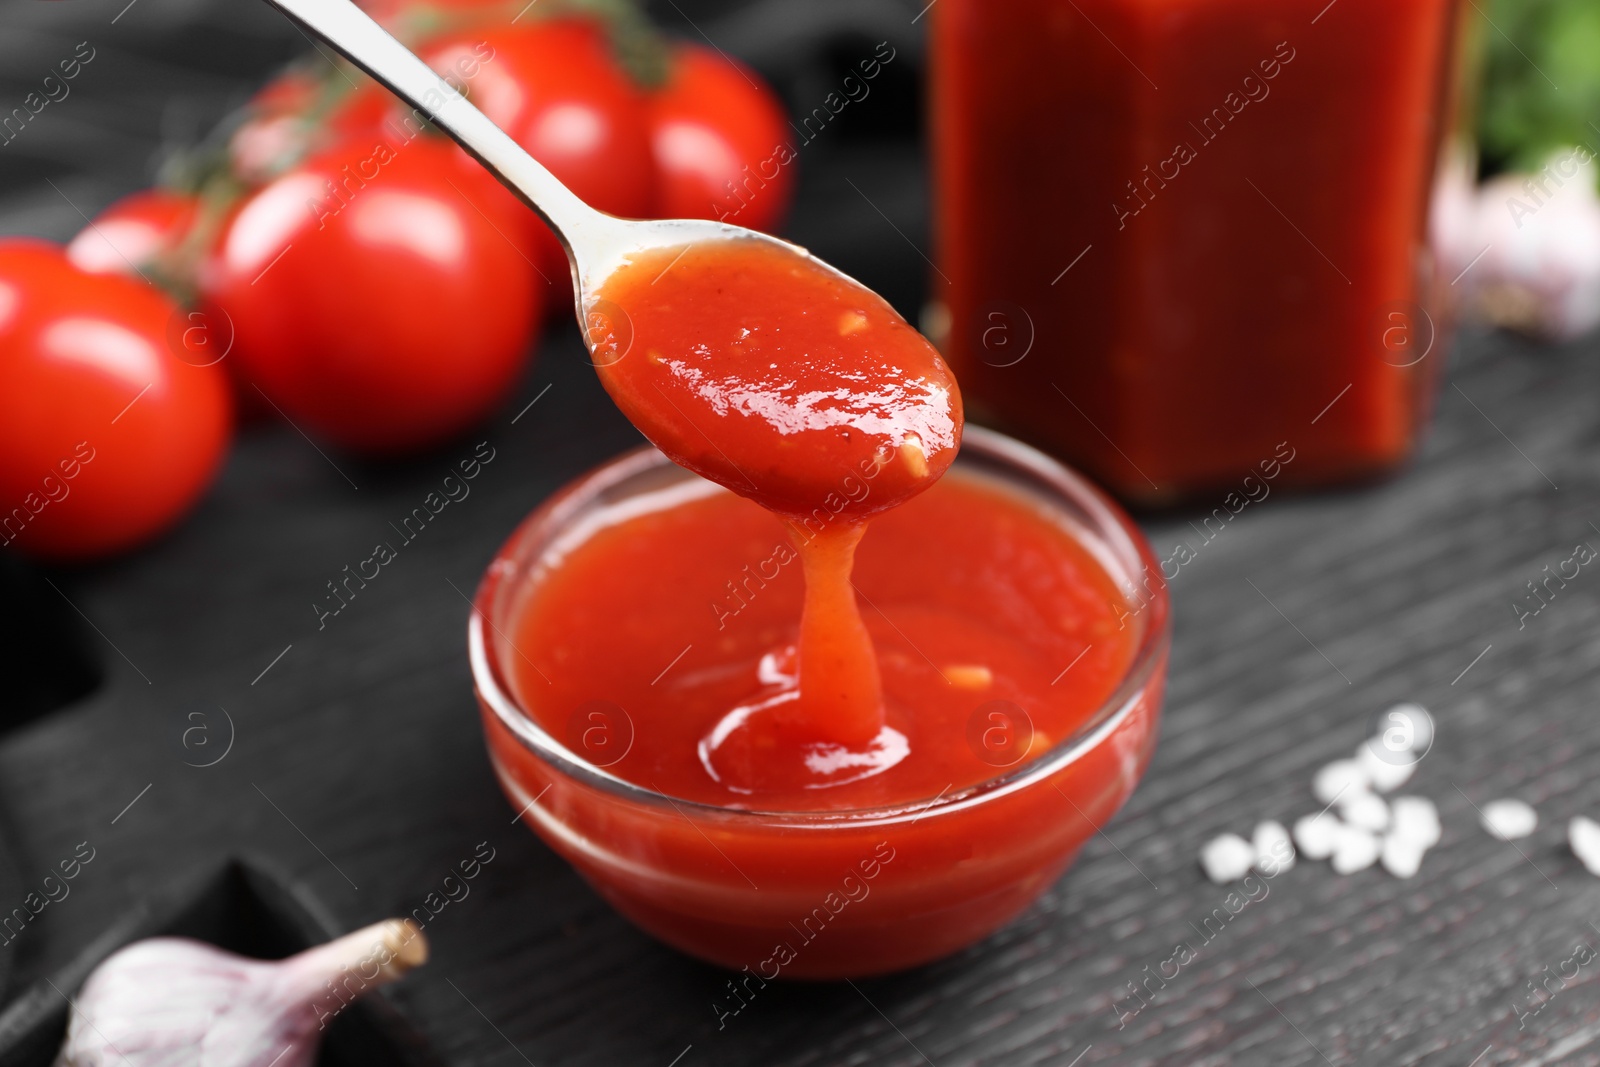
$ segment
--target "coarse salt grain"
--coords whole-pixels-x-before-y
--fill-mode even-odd
[[[1383,738],[1375,736],[1357,750],[1357,759],[1374,789],[1380,792],[1389,792],[1404,784],[1411,776],[1416,766],[1414,754],[1409,750],[1399,753],[1392,753],[1385,747]]]
[[[1425,849],[1433,847],[1440,840],[1441,826],[1436,806],[1428,798],[1417,796],[1399,796],[1390,801],[1391,823],[1390,834]]]
[[[1366,791],[1371,782],[1364,768],[1356,759],[1334,761],[1320,769],[1313,780],[1313,792],[1317,799],[1328,804],[1348,793]]]
[[[1370,867],[1380,856],[1380,847],[1378,838],[1370,832],[1355,826],[1341,825],[1337,845],[1331,859],[1331,865],[1336,872],[1342,875],[1352,874]]]
[[[1600,823],[1585,816],[1575,816],[1570,822],[1568,830],[1569,843],[1573,852],[1591,874],[1600,876]]]
[[[1295,851],[1288,831],[1276,820],[1265,820],[1257,824],[1252,837],[1252,843],[1255,854],[1255,867],[1263,873],[1272,876],[1292,868],[1295,862]]]
[[[1537,813],[1530,805],[1518,799],[1505,798],[1490,801],[1481,808],[1482,825],[1491,836],[1506,841],[1523,838],[1532,833],[1537,825]]]
[[[1301,854],[1313,860],[1323,860],[1332,855],[1338,845],[1340,825],[1337,817],[1325,812],[1301,817],[1294,825],[1294,841]]]
[[[1425,849],[1413,841],[1392,833],[1385,837],[1381,851],[1381,861],[1384,868],[1397,878],[1409,879],[1418,873]]]
[[[1200,853],[1200,862],[1208,878],[1214,883],[1225,884],[1235,882],[1249,872],[1255,861],[1256,853],[1252,845],[1237,834],[1223,833],[1206,844]]]
[[[1426,753],[1431,747],[1434,731],[1432,718],[1426,709],[1415,703],[1408,702],[1392,705],[1379,720],[1399,729],[1392,735],[1401,738],[1409,734],[1410,739],[1409,750],[1415,753]]]
[[[1390,818],[1388,804],[1375,794],[1364,792],[1347,792],[1341,797],[1338,805],[1342,819],[1346,823],[1373,833],[1383,832],[1388,826]]]

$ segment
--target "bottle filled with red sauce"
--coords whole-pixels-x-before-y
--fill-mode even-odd
[[[606,464],[537,509],[503,547],[480,587],[470,628],[472,666],[493,765],[522,818],[622,913],[670,945],[745,973],[746,992],[776,978],[830,978],[893,971],[947,954],[986,935],[1027,907],[1130,795],[1153,750],[1169,640],[1168,603],[1147,545],[1122,513],[1082,479],[1036,451],[990,431],[962,430],[960,393],[938,354],[879,298],[844,276],[780,248],[731,245],[643,254],[603,288],[587,322],[596,366],[610,394],[656,446]]]
[[[937,295],[931,318],[974,412],[1082,467],[1126,499],[1156,503],[1230,487],[1287,442],[1297,457],[1283,472],[1287,483],[1314,484],[1370,476],[1403,462],[1423,432],[1442,355],[1450,279],[1438,277],[1428,246],[1430,204],[1461,148],[1456,119],[1463,58],[1461,0],[1008,0],[944,0],[931,13],[930,110],[935,160]]]

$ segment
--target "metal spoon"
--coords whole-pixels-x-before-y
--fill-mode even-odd
[[[739,239],[763,241],[807,257],[806,250],[757,231],[714,221],[684,219],[647,221],[623,220],[590,207],[442,78],[350,0],[266,0],[431,119],[548,223],[566,250],[575,282],[576,306],[580,327],[600,285],[631,255],[645,250],[713,240]]]

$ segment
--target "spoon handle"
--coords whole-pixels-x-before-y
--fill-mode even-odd
[[[432,69],[349,0],[265,0],[314,35],[322,39],[445,131],[550,225],[573,261],[575,245],[593,244],[618,225],[618,221],[590,207]]]

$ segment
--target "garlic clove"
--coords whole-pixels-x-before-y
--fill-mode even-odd
[[[108,957],[90,975],[75,1002],[66,1038],[53,1067],[152,1067],[178,1062],[196,1062],[208,1067],[308,1067],[314,1061],[323,1030],[356,998],[396,979],[427,960],[427,941],[413,922],[391,918],[280,961],[251,960],[193,940],[160,937],[133,943]]]

